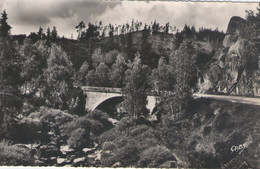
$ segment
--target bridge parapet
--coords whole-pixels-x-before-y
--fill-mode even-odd
[[[81,86],[81,89],[86,92],[94,92],[111,93],[118,93],[123,94],[123,92],[122,88],[117,88],[103,87],[99,87],[85,86]],[[147,91],[147,95],[152,96],[157,96],[168,97],[174,95],[174,92],[170,91],[164,91],[152,90],[148,92]]]
[[[85,86],[81,86],[81,88],[83,91],[90,92],[95,92],[110,93],[122,93],[122,89],[121,88],[117,88],[103,87],[99,87]]]
[[[146,94],[149,94],[147,95],[153,96],[157,96],[168,97],[174,95],[174,92],[170,91],[162,91],[152,90]]]

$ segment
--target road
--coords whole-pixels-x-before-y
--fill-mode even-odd
[[[224,95],[214,95],[208,94],[194,93],[193,96],[195,98],[210,98],[220,100],[222,100],[234,102],[247,104],[256,105],[260,105],[260,98],[254,97],[246,97],[240,96]]]

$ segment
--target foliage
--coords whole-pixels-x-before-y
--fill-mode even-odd
[[[138,167],[158,167],[164,163],[164,162],[169,161],[174,161],[176,160],[172,153],[165,147],[159,146],[155,146],[157,147],[151,147],[147,149],[141,153],[140,158],[138,161]]]
[[[72,132],[77,129],[81,128],[86,130],[86,131],[90,132],[91,124],[91,123],[90,119],[85,117],[85,116],[81,117],[76,118],[72,121],[64,125],[61,130],[61,135],[65,136],[65,138],[69,138],[70,137]]]
[[[127,69],[127,64],[124,57],[120,55],[118,55],[116,61],[112,66],[111,70],[109,74],[109,77],[113,87],[122,87],[123,85],[125,72]]]
[[[48,124],[51,128],[60,127],[65,124],[72,121],[73,120],[73,116],[70,114],[57,109],[50,109],[45,107],[41,107],[40,111],[40,120],[44,123]],[[33,117],[35,113],[33,113],[29,116]]]
[[[33,44],[31,40],[29,39],[25,39],[23,44],[24,45],[20,46],[19,52],[22,58],[22,65],[20,74],[22,78],[23,82],[23,91],[22,89],[23,94],[32,95],[33,95],[37,92],[40,92],[42,89],[44,84],[43,81],[43,73],[47,66],[47,60],[49,53],[48,47],[46,46],[44,41],[39,41]]]
[[[159,63],[157,69],[153,69],[151,76],[151,81],[153,88],[154,89],[158,91],[173,91],[175,83],[176,83],[175,78],[174,69],[175,68],[170,65],[166,63],[166,59],[162,57],[161,59],[160,57]]]
[[[19,74],[21,70],[21,61],[18,54],[17,53],[15,48],[15,44],[7,37],[4,38],[0,37],[0,113],[0,139],[9,137],[8,134],[12,128],[15,122],[14,118],[19,114],[22,105],[21,94],[19,90],[19,88],[21,84],[21,78]]]
[[[7,18],[8,19],[6,11],[4,10],[2,14],[1,12],[0,27],[0,37],[7,37],[9,35],[11,27],[7,22]]]
[[[158,143],[156,139],[155,132],[154,130],[144,125],[140,125],[132,126],[134,125],[129,118],[126,118],[117,123],[114,128],[111,129],[102,134],[100,138],[103,143],[101,160],[102,166],[108,167],[119,161],[122,167],[137,166],[137,162],[142,152],[149,148],[157,145]]]
[[[77,149],[81,149],[88,146],[89,144],[89,134],[86,130],[82,128],[79,128],[75,130],[71,133],[70,139],[69,137],[68,141],[68,145],[72,148]]]
[[[96,121],[101,123],[102,125],[103,131],[101,131],[102,133],[105,129],[109,129],[113,126],[112,123],[107,119],[109,119],[109,115],[106,113],[99,110],[95,110],[90,112],[86,115],[87,118],[92,119]],[[92,127],[93,129],[96,127]],[[94,131],[93,133],[95,133]]]
[[[86,77],[88,73],[89,69],[89,64],[85,61],[80,68],[79,73],[78,71],[78,76],[80,84],[84,85],[88,82],[86,82]]]
[[[0,142],[0,152],[1,150],[0,157],[0,165],[3,166],[22,166],[20,165],[26,166],[30,166],[34,165],[34,160],[31,153],[29,149],[21,147],[15,145],[11,145],[10,142],[3,140],[5,141]]]
[[[109,69],[105,63],[103,62],[101,62],[96,69],[97,70],[93,70],[89,71],[86,77],[86,79],[87,85],[91,86],[104,87],[109,87],[110,85],[109,79],[108,77]]]

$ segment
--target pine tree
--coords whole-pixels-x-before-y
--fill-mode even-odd
[[[3,37],[7,37],[9,35],[11,27],[7,22],[7,18],[8,19],[6,11],[4,10],[2,14],[1,12],[0,27],[0,36]]]
[[[82,21],[75,27],[77,30],[78,34],[78,38],[79,40],[82,36],[82,34],[84,30],[86,27],[85,23]]]
[[[52,40],[54,43],[57,39],[58,35],[57,30],[55,26],[54,25],[51,33]]]
[[[10,134],[13,129],[13,125],[15,124],[15,120],[17,116],[20,112],[22,104],[21,99],[21,94],[19,88],[21,84],[21,78],[19,74],[20,74],[21,70],[21,63],[19,55],[16,53],[18,53],[14,48],[12,43],[9,38],[1,38],[0,36],[0,141],[3,137],[9,139],[11,138]]]
[[[47,30],[46,34],[47,33],[46,37],[47,41],[47,44],[50,45],[51,37],[51,32],[49,27],[48,26]]]

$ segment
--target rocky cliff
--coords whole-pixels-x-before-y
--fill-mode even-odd
[[[246,20],[239,17],[232,17],[228,25],[227,34],[223,41],[223,47],[218,50],[213,58],[211,63],[208,69],[204,75],[199,81],[198,86],[200,92],[206,92],[212,93],[221,92],[239,95],[260,95],[260,81],[259,77],[260,73],[259,52],[260,46],[257,42],[257,38],[253,40],[252,38],[243,36],[243,34],[241,31],[241,27],[246,27]]]

